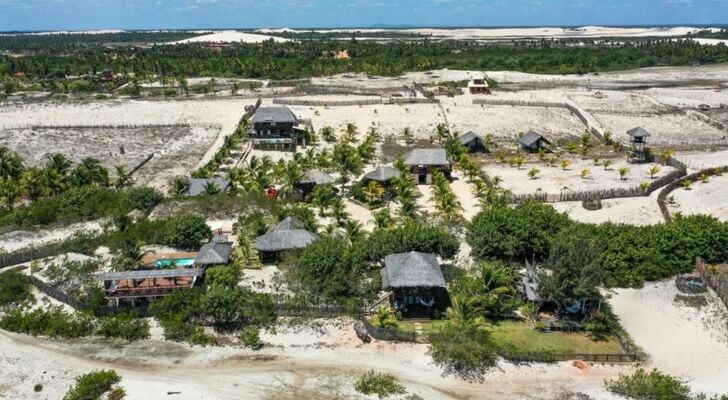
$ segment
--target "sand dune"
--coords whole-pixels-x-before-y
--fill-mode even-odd
[[[255,34],[235,31],[221,31],[219,32],[211,33],[182,40],[170,43],[173,44],[198,43],[205,42],[232,42],[255,43],[259,43],[271,39],[277,42],[285,42],[290,40],[282,38],[259,34]]]

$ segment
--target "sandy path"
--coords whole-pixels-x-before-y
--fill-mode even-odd
[[[43,382],[46,387],[41,398],[59,399],[74,375],[98,368],[113,368],[120,373],[129,399],[164,399],[168,391],[181,391],[174,399],[309,399],[364,398],[355,394],[351,388],[357,375],[369,369],[393,373],[407,386],[408,390],[428,399],[523,399],[550,398],[564,390],[583,391],[601,399],[611,398],[602,387],[603,379],[614,376],[625,367],[597,366],[583,372],[567,363],[551,365],[516,366],[504,363],[488,374],[483,382],[466,382],[451,376],[442,376],[440,370],[431,364],[424,345],[397,345],[377,343],[364,347],[332,348],[308,347],[265,350],[254,354],[239,349],[227,348],[199,349],[181,345],[153,342],[97,350],[100,346],[71,346],[0,331],[0,368],[13,372],[0,376],[0,394],[9,399],[23,399],[31,397],[33,384]],[[154,361],[132,360],[144,356]]]
[[[675,295],[679,293],[672,280],[656,283],[648,283],[643,289],[617,289],[610,302],[626,330],[632,337],[638,346],[642,347],[650,356],[649,366],[658,368],[668,373],[678,375],[688,380],[693,390],[717,394],[728,393],[728,335],[726,331],[727,312],[725,307],[712,291],[708,296],[709,304],[698,310],[674,302]]]
[[[728,185],[728,173],[725,173],[721,176],[714,176],[709,178],[708,182],[704,183],[700,182],[695,182],[690,190],[679,188],[672,192],[671,195],[675,200],[676,205],[670,207],[670,213],[680,212],[684,215],[704,214],[711,215],[724,221],[728,221]]]
[[[90,221],[70,225],[66,227],[35,231],[15,231],[0,235],[0,249],[10,252],[23,248],[33,246],[40,246],[51,242],[64,240],[82,231],[97,232],[102,229],[102,221]]]
[[[468,221],[472,220],[472,218],[480,212],[481,208],[477,198],[472,191],[473,187],[468,181],[466,177],[460,176],[460,177],[452,181],[450,185],[453,192],[457,197],[461,204],[463,217]]]

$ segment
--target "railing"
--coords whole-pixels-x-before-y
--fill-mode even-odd
[[[372,337],[378,340],[401,342],[418,342],[418,337],[416,332],[409,332],[400,330],[396,328],[381,328],[373,326],[365,317],[361,317],[360,320],[363,324],[368,334]]]

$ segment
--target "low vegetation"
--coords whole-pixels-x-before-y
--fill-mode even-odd
[[[94,400],[109,399],[120,400],[125,397],[125,393],[121,387],[117,386],[121,381],[121,377],[113,370],[97,370],[77,377],[75,385],[64,395],[63,400]]]
[[[31,301],[34,299],[30,289],[30,285],[24,276],[18,271],[12,270],[2,273],[0,276],[0,309],[9,306],[17,305],[25,301]]]
[[[372,370],[360,376],[355,385],[355,388],[357,392],[367,395],[375,395],[380,399],[392,396],[404,394],[406,393],[405,387],[399,383],[393,375],[384,373],[377,373]]]

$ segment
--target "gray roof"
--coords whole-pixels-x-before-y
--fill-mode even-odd
[[[450,165],[450,161],[447,156],[445,149],[439,148],[429,148],[425,149],[413,149],[405,158],[405,165]]]
[[[388,181],[396,177],[400,177],[401,173],[398,169],[388,166],[381,166],[365,175],[363,179],[376,180],[374,181],[384,182]]]
[[[217,241],[213,241],[204,245],[203,245],[195,258],[194,263],[198,265],[203,265],[226,264],[229,262],[232,251],[232,244]]]
[[[479,136],[479,135],[472,131],[468,131],[468,132],[462,135],[458,136],[457,140],[458,139],[460,143],[464,145],[476,139],[484,140]]]
[[[439,263],[433,254],[423,253],[412,251],[413,252],[393,254],[386,256],[384,262],[386,267],[381,271],[382,279],[382,285],[383,289],[405,287],[445,287],[445,281]]]
[[[161,269],[143,270],[123,271],[103,273],[97,274],[96,277],[99,281],[136,279],[161,278],[190,277],[202,276],[203,270],[198,268],[185,268],[183,269]]]
[[[225,179],[217,178],[191,178],[190,183],[187,195],[194,196],[205,193],[205,187],[208,182],[213,182],[219,187],[221,191],[225,191],[229,187],[230,181]]]
[[[253,117],[253,123],[268,123],[272,122],[279,123],[297,123],[297,118],[293,112],[287,107],[259,107]]]
[[[296,217],[287,217],[269,232],[255,239],[255,245],[257,250],[270,252],[291,250],[305,248],[313,241],[319,238],[317,234],[301,229],[302,224]]]
[[[627,131],[627,135],[634,137],[650,137],[651,135],[644,128],[640,127],[637,127]]]
[[[310,183],[321,185],[327,184],[331,184],[335,182],[335,178],[329,174],[320,170],[314,169],[306,172],[303,178],[299,183],[304,184],[312,184]]]
[[[519,139],[519,143],[523,146],[530,147],[534,145],[539,141],[543,141],[547,143],[551,143],[540,134],[530,130]]]

